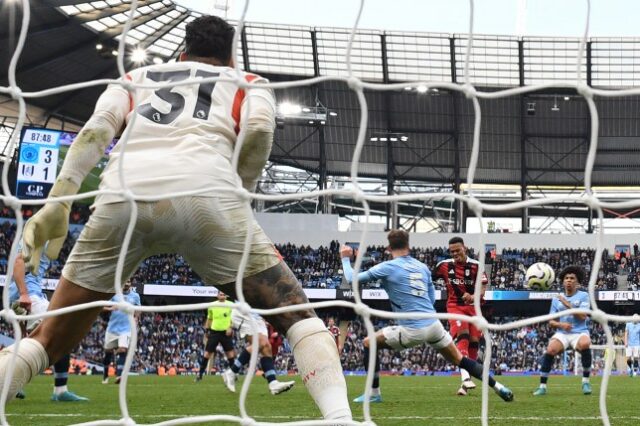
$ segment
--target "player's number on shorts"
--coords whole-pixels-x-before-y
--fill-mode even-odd
[[[159,124],[170,124],[184,111],[185,105],[185,99],[183,94],[173,91],[176,87],[167,87],[158,89],[154,93],[155,95],[170,105],[170,110],[165,113],[158,110],[149,103],[138,106],[138,113],[148,119]],[[192,116],[198,119],[207,119],[211,106],[211,96],[216,82],[205,82],[198,85],[198,95],[195,107]],[[147,71],[146,77],[153,81],[160,82],[175,82],[185,80],[189,78],[190,74],[190,70],[178,70],[174,71],[161,72]],[[206,78],[219,76],[219,73],[215,73],[201,70],[197,70],[196,77]]]
[[[423,281],[423,277],[422,273],[409,273],[409,283],[411,290],[412,295],[420,297],[424,296],[426,289],[425,285]]]

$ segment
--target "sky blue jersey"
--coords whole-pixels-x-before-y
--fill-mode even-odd
[[[111,314],[107,328],[107,332],[118,335],[123,334],[127,334],[131,332],[128,316],[127,314],[119,310],[113,310]],[[124,299],[131,304],[139,306],[141,305],[139,294],[131,289],[128,294],[123,294]],[[109,301],[119,302],[123,300],[116,294]]]
[[[388,294],[393,312],[406,312],[435,313],[434,303],[435,299],[435,289],[431,277],[431,272],[425,264],[407,255],[383,262],[358,275],[358,279],[361,283],[370,281],[381,280],[382,286]],[[437,321],[437,319],[403,319],[397,321],[401,325],[412,328],[422,328],[428,326]],[[342,262],[345,277],[350,283],[353,279],[353,270],[348,258],[343,258]]]
[[[558,328],[557,332],[566,334],[583,333],[589,334],[588,322],[589,318],[588,317],[583,320],[578,319],[572,315],[566,315],[559,318],[558,321],[572,324],[572,328],[569,332]],[[569,297],[564,295],[567,300],[571,305],[572,309],[577,308],[590,309],[590,300],[587,292],[578,290],[573,296]],[[554,297],[551,306],[550,313],[562,312],[568,309],[561,303],[559,299]]]
[[[640,323],[626,322],[627,342],[627,346],[640,346]]]
[[[27,290],[29,296],[38,296],[42,298],[46,298],[43,292],[42,285],[42,280],[46,271],[49,267],[51,262],[45,254],[46,245],[42,252],[38,272],[37,276],[27,272],[25,276],[25,283]],[[20,298],[20,294],[15,281],[12,279],[10,284],[9,291],[10,302],[12,303]],[[18,253],[22,254],[22,242],[20,242],[18,246]]]

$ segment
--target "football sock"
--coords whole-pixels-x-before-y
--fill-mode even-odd
[[[204,374],[206,370],[208,362],[208,360],[207,358],[203,356],[200,361],[200,367],[198,375],[201,379]]]
[[[633,362],[634,370],[637,370],[638,368],[638,361],[636,358]]]
[[[119,377],[123,374],[122,373],[124,366],[126,358],[126,352],[121,352],[123,353],[117,353],[116,358],[116,376]]]
[[[590,349],[586,349],[582,351],[580,351],[583,370],[583,379],[586,379],[587,382],[589,379],[591,369],[592,359],[592,354]]]
[[[469,343],[469,347],[468,351],[469,353],[468,357],[473,360],[477,361],[478,357],[479,347],[479,342],[475,341],[470,341]]]
[[[18,353],[16,358],[15,367],[9,387],[7,402],[14,399],[18,391],[24,388],[29,381],[36,375],[43,371],[49,364],[49,358],[42,344],[33,338],[25,338],[21,340]],[[5,375],[8,371],[15,348],[15,344],[7,347],[0,351],[0,390],[4,383]]]
[[[67,391],[68,372],[70,365],[70,355],[66,355],[53,365],[54,374],[54,392],[59,395]]]
[[[273,358],[265,356],[261,358],[260,363],[266,380],[270,383],[276,379],[276,373]]]
[[[548,377],[552,367],[554,358],[552,355],[545,353],[542,358],[541,367],[540,371],[541,371],[540,383],[546,387],[547,381],[548,381]]]
[[[228,367],[230,368],[234,365],[236,357],[234,356],[232,357],[227,358],[228,363]]]
[[[459,350],[464,357],[469,357],[469,349],[470,343],[468,334],[459,334],[456,339],[456,345]],[[463,381],[470,380],[470,373],[462,367],[460,367],[461,380]]]
[[[631,359],[629,359],[631,358],[627,359],[626,363],[627,363],[629,369],[633,368],[632,367],[632,363],[633,363]]]
[[[482,365],[475,361],[470,359],[466,356],[462,358],[462,359],[459,365],[460,368],[463,368],[468,371],[470,375],[482,381],[482,376],[483,372]],[[489,374],[488,382],[489,386],[498,390],[502,387],[502,385],[496,386],[497,383],[491,374]]]
[[[332,336],[326,328],[322,320],[318,318],[309,318],[300,321],[291,326],[286,334],[294,355],[295,360],[301,377],[309,393],[317,405],[325,419],[352,420],[352,415],[347,396],[347,389],[336,345]]]
[[[380,386],[379,381],[380,364],[376,352],[376,357],[374,363],[374,371],[372,389],[379,389]],[[364,349],[364,369],[368,372],[370,356],[370,349],[366,346]],[[379,394],[379,390],[378,392],[377,394]]]
[[[244,366],[248,364],[250,361],[251,354],[245,349],[244,348],[240,354],[231,365],[230,368],[234,373],[238,374]]]
[[[105,355],[103,361],[103,379],[109,378],[108,377],[109,371],[109,367],[112,361],[113,357],[113,352],[110,350],[105,352]]]

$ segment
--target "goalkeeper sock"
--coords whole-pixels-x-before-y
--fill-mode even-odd
[[[112,361],[113,357],[113,352],[109,350],[105,352],[105,355],[103,361],[103,379],[107,379],[108,377],[109,371],[109,367]]]
[[[24,388],[29,381],[36,375],[43,371],[49,364],[48,354],[40,342],[32,338],[25,338],[21,340],[15,363],[15,367],[10,384],[7,401],[13,400],[18,391]],[[15,344],[0,350],[0,390],[4,383],[5,376],[8,372],[15,348]]]
[[[265,356],[261,358],[260,362],[261,364],[261,368],[266,379],[270,383],[276,380],[276,373],[273,358]]]
[[[231,365],[230,368],[235,374],[239,374],[243,367],[249,363],[251,354],[245,349],[244,348],[240,354]]]
[[[55,363],[53,368],[54,372],[54,393],[58,395],[63,393],[67,391],[68,373],[70,365],[70,355],[67,355],[62,358],[56,363]]]
[[[592,357],[591,351],[590,349],[587,349],[580,351],[583,370],[583,383],[589,381],[590,371],[591,371]]]
[[[347,396],[347,389],[335,341],[320,318],[309,318],[300,321],[291,326],[287,332],[287,338],[290,344],[301,377],[309,393],[322,413],[324,419],[351,420],[352,416]]]

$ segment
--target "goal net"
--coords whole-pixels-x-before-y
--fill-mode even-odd
[[[592,190],[592,176],[598,141],[599,118],[593,96],[614,97],[638,94],[637,90],[612,91],[595,89],[587,84],[582,66],[589,30],[589,12],[575,62],[575,74],[572,80],[492,91],[481,91],[472,84],[470,63],[474,40],[474,1],[470,0],[469,28],[465,55],[463,59],[464,77],[460,83],[416,80],[390,84],[366,82],[356,76],[352,52],[360,17],[366,5],[363,0],[349,37],[344,61],[346,68],[342,75],[325,76],[287,82],[270,83],[269,87],[276,89],[307,86],[327,81],[343,81],[357,97],[360,113],[357,141],[351,160],[351,189],[326,189],[303,194],[275,195],[249,194],[240,188],[235,192],[240,199],[275,200],[317,199],[322,196],[347,196],[361,204],[366,216],[370,216],[370,202],[424,201],[446,199],[464,203],[477,218],[483,232],[482,214],[562,203],[573,203],[588,207],[596,213],[599,226],[592,243],[596,248],[592,270],[600,270],[603,248],[603,208],[637,208],[640,204],[637,200],[615,203],[603,203]],[[575,89],[588,105],[591,121],[589,149],[584,171],[584,193],[502,204],[485,204],[475,197],[474,185],[481,144],[482,113],[481,102],[521,95],[549,88]],[[381,91],[400,91],[409,86],[420,86],[432,89],[443,89],[461,94],[472,102],[474,114],[473,140],[466,182],[467,194],[417,192],[401,195],[375,196],[365,193],[359,183],[360,160],[365,146],[369,109],[364,90]],[[607,339],[605,350],[616,354],[609,322],[630,322],[631,317],[609,315],[599,308],[595,292],[597,274],[591,274],[588,290],[592,309],[573,309],[563,312],[498,324],[489,323],[481,314],[469,320],[484,332],[487,340],[482,388],[481,421],[487,426],[489,417],[489,397],[488,376],[492,351],[491,332],[512,329],[546,321],[568,314],[588,313],[592,320],[600,323]],[[20,110],[19,119],[10,142],[14,148],[25,120],[26,104],[30,99],[104,84],[108,81],[91,81],[35,92],[22,92],[17,83],[16,68],[27,36],[30,19],[30,1],[21,0],[23,13],[18,42],[8,70],[9,86],[0,88],[0,92],[18,101]],[[313,303],[268,310],[250,309],[261,315],[273,315],[295,310],[333,306],[353,308],[363,319],[369,338],[375,334],[371,316],[390,319],[407,318],[435,318],[442,320],[456,317],[445,314],[401,314],[372,309],[362,302],[358,284],[356,280],[353,284],[355,303],[343,301]],[[128,312],[132,329],[131,348],[136,348],[137,330],[133,315],[135,311],[156,312],[206,309],[210,304],[200,304],[145,307],[134,307],[125,303],[96,302],[37,315],[17,315],[9,309],[4,309],[0,315],[13,325],[18,346],[22,337],[18,321],[53,315],[99,306],[113,305]],[[216,415],[175,419],[162,423],[168,425],[200,422],[233,421],[243,424],[262,424],[253,419],[246,406],[247,394],[256,367],[258,346],[255,333],[251,363],[239,397],[240,416]],[[21,206],[43,204],[43,201],[25,201],[14,197],[8,183],[9,159],[5,158],[2,179],[3,194],[0,199],[15,211],[17,226],[16,242],[22,238],[23,219],[20,213]],[[130,349],[127,355],[123,379],[119,389],[121,421],[100,420],[85,425],[134,424],[127,402],[127,377],[135,350]],[[604,363],[599,397],[599,408],[603,424],[610,425],[606,401],[608,382],[613,363]],[[244,255],[239,269],[236,290],[240,303],[235,305],[235,309],[247,310],[241,279],[246,266],[252,233],[247,233]],[[119,259],[115,283],[117,294],[122,295],[121,273],[124,263],[124,248],[129,246],[133,226],[129,227]],[[365,424],[374,424],[368,400],[374,375],[368,374],[366,382],[364,420]],[[5,409],[10,375],[6,376],[0,400],[0,419],[4,425],[8,423]],[[164,84],[165,87],[221,81],[217,76]],[[125,74],[124,58],[126,37],[121,37],[117,60],[120,76]],[[368,228],[365,221],[359,243],[360,247],[370,246]],[[250,5],[247,1],[236,32],[236,46]],[[11,276],[17,251],[15,242],[11,250],[7,275]],[[474,306],[480,312],[481,280],[477,279]],[[135,126],[135,116],[119,142],[125,146],[131,129]],[[303,422],[293,422],[289,424],[334,424],[330,421],[311,420]],[[122,191],[120,196],[132,204],[135,199],[129,191]],[[243,141],[239,140],[235,147],[234,168],[238,161],[238,154]],[[160,194],[157,199],[167,199],[189,193]],[[124,28],[123,35],[131,30],[133,12]],[[481,233],[477,241],[478,247],[483,247],[487,236]],[[479,250],[479,264],[484,268],[485,250]],[[76,200],[96,194],[81,194],[64,198]],[[6,285],[3,297],[4,307],[8,306],[9,296]],[[355,269],[359,271],[362,261],[362,251],[356,259]],[[240,87],[246,87],[245,82],[239,78],[233,81]],[[131,11],[139,7],[139,1],[131,0]],[[375,339],[371,339],[371,351],[376,352]],[[137,86],[129,83],[126,88],[134,92]],[[374,372],[372,356],[368,371]],[[120,80],[107,82],[123,84]],[[132,210],[132,224],[136,213]],[[590,1],[585,5],[590,12]]]

